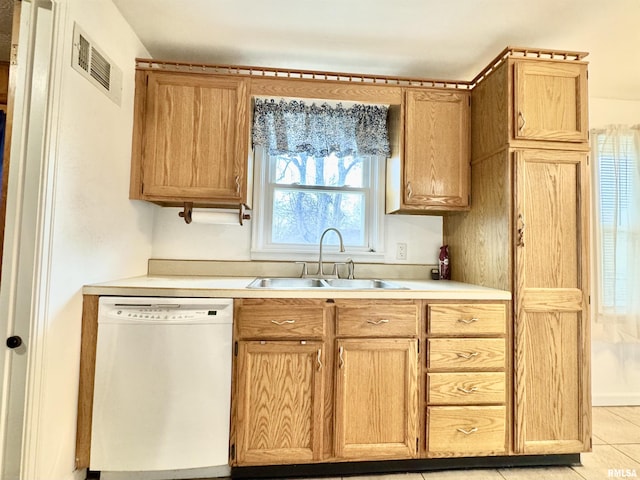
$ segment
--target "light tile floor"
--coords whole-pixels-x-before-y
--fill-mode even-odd
[[[635,407],[594,407],[593,412],[593,452],[581,454],[582,465],[567,467],[540,467],[462,470],[384,475],[339,477],[305,480],[530,480],[600,480],[614,478],[640,479],[640,406]]]

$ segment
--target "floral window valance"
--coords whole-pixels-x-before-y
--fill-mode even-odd
[[[304,153],[316,156],[326,156],[334,153],[340,156],[355,155],[380,155],[388,157],[390,151],[387,126],[388,106],[357,104],[345,109],[340,103],[334,106],[325,103],[319,106],[315,104],[307,105],[303,101],[267,100],[256,99],[254,112],[253,135],[253,144],[262,146],[272,155]]]

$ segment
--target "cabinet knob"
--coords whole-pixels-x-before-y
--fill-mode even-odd
[[[7,338],[6,342],[6,346],[11,349],[14,349],[20,347],[23,343],[23,342],[20,336],[11,336]]]

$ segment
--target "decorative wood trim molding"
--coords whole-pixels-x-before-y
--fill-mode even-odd
[[[449,80],[414,77],[378,75],[370,74],[320,71],[311,70],[253,66],[166,61],[140,58],[136,58],[136,69],[141,70],[155,70],[159,69],[187,73],[197,73],[286,79],[331,81],[349,83],[413,87],[426,87],[471,90],[507,58],[512,57],[532,58],[565,61],[581,61],[589,52],[568,51],[508,46],[496,57],[471,81]]]
[[[519,57],[524,58],[564,61],[582,61],[588,54],[588,52],[568,51],[562,51],[546,49],[540,49],[508,46],[499,54],[470,82],[470,89],[472,89],[490,73],[498,67],[506,59]]]
[[[466,81],[434,79],[413,77],[375,75],[371,74],[336,72],[317,71],[311,70],[251,66],[216,64],[206,64],[164,61],[138,58],[135,65],[138,70],[156,70],[160,69],[185,73],[196,73],[230,75],[237,75],[253,77],[262,77],[284,79],[332,81],[350,83],[396,86],[407,86],[445,88],[467,90],[471,89],[471,83]]]

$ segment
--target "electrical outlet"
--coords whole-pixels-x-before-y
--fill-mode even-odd
[[[407,244],[405,243],[397,243],[397,246],[396,259],[402,260],[406,260],[407,258]]]

